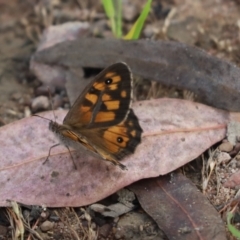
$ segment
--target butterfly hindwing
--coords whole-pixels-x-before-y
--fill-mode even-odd
[[[138,120],[134,113],[132,109],[130,109],[129,113],[124,121],[118,124],[107,128],[101,128],[96,131],[84,131],[83,134],[89,139],[89,143],[101,154],[104,159],[111,161],[111,159],[116,160],[121,160],[126,156],[134,152],[137,146],[141,141],[141,136],[142,130],[138,122]]]

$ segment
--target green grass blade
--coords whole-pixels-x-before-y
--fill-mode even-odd
[[[120,0],[102,0],[102,3],[107,16],[109,18],[111,26],[112,31],[115,36],[115,37],[120,38],[122,37],[122,1]]]
[[[233,214],[230,212],[228,212],[227,215],[227,225],[229,230],[234,237],[239,238],[240,238],[240,231],[231,224],[231,219],[233,218]]]
[[[151,8],[151,6],[152,0],[148,0],[143,9],[139,17],[127,35],[122,38],[126,40],[131,40],[138,39],[140,35],[145,21],[148,15]]]
[[[120,0],[115,0],[115,1],[113,0],[115,4],[116,14],[116,36],[117,38],[121,38],[122,36],[122,1]]]

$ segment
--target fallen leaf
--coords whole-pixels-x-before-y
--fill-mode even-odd
[[[1,185],[0,206],[8,206],[7,199],[30,205],[45,205],[50,207],[71,206],[82,206],[93,203],[140,179],[163,175],[176,169],[197,157],[212,145],[221,140],[225,137],[227,123],[232,120],[239,121],[239,114],[225,112],[201,104],[183,100],[169,99],[156,100],[137,102],[133,104],[133,108],[140,121],[140,124],[144,131],[142,142],[138,147],[135,153],[122,161],[127,167],[129,171],[123,171],[119,168],[105,161],[97,159],[90,155],[80,151],[71,152],[77,167],[75,171],[69,151],[63,146],[54,148],[48,161],[43,165],[50,147],[59,142],[48,129],[48,121],[37,117],[26,118],[0,128],[0,144],[1,148],[0,163],[0,179]],[[64,117],[67,111],[54,111],[60,123]],[[51,111],[40,115],[50,119],[54,118]]]
[[[208,201],[187,178],[180,173],[174,173],[167,176],[150,179],[145,179],[135,183],[128,187],[136,194],[143,209],[153,218],[169,239],[187,240],[188,239],[204,239],[221,240],[226,239],[225,227],[219,215],[212,205]]]

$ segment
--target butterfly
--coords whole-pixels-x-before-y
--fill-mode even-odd
[[[127,64],[120,62],[108,67],[98,74],[86,87],[77,99],[63,120],[63,124],[59,124],[55,121],[50,120],[49,128],[60,140],[68,149],[74,145],[76,149],[77,144],[81,144],[86,149],[91,151],[101,158],[118,166],[122,169],[127,169],[126,166],[119,162],[126,156],[133,153],[141,141],[142,129],[136,116],[131,108],[133,93],[133,81],[131,72]],[[59,145],[57,144],[51,147]]]

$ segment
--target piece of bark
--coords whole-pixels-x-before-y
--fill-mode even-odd
[[[208,54],[203,50],[180,43],[174,42],[152,41],[147,40],[127,41],[111,39],[81,38],[77,40],[63,42],[38,52],[34,54],[32,61],[32,70],[41,78],[41,70],[36,66],[43,64],[54,66],[62,66],[65,68],[75,68],[87,67],[104,68],[113,63],[121,61],[126,62],[131,68],[134,74],[141,76],[145,78],[157,81],[166,85],[189,90],[195,93],[200,101],[215,107],[232,111],[240,111],[240,69],[234,65],[226,61],[219,59]]]

